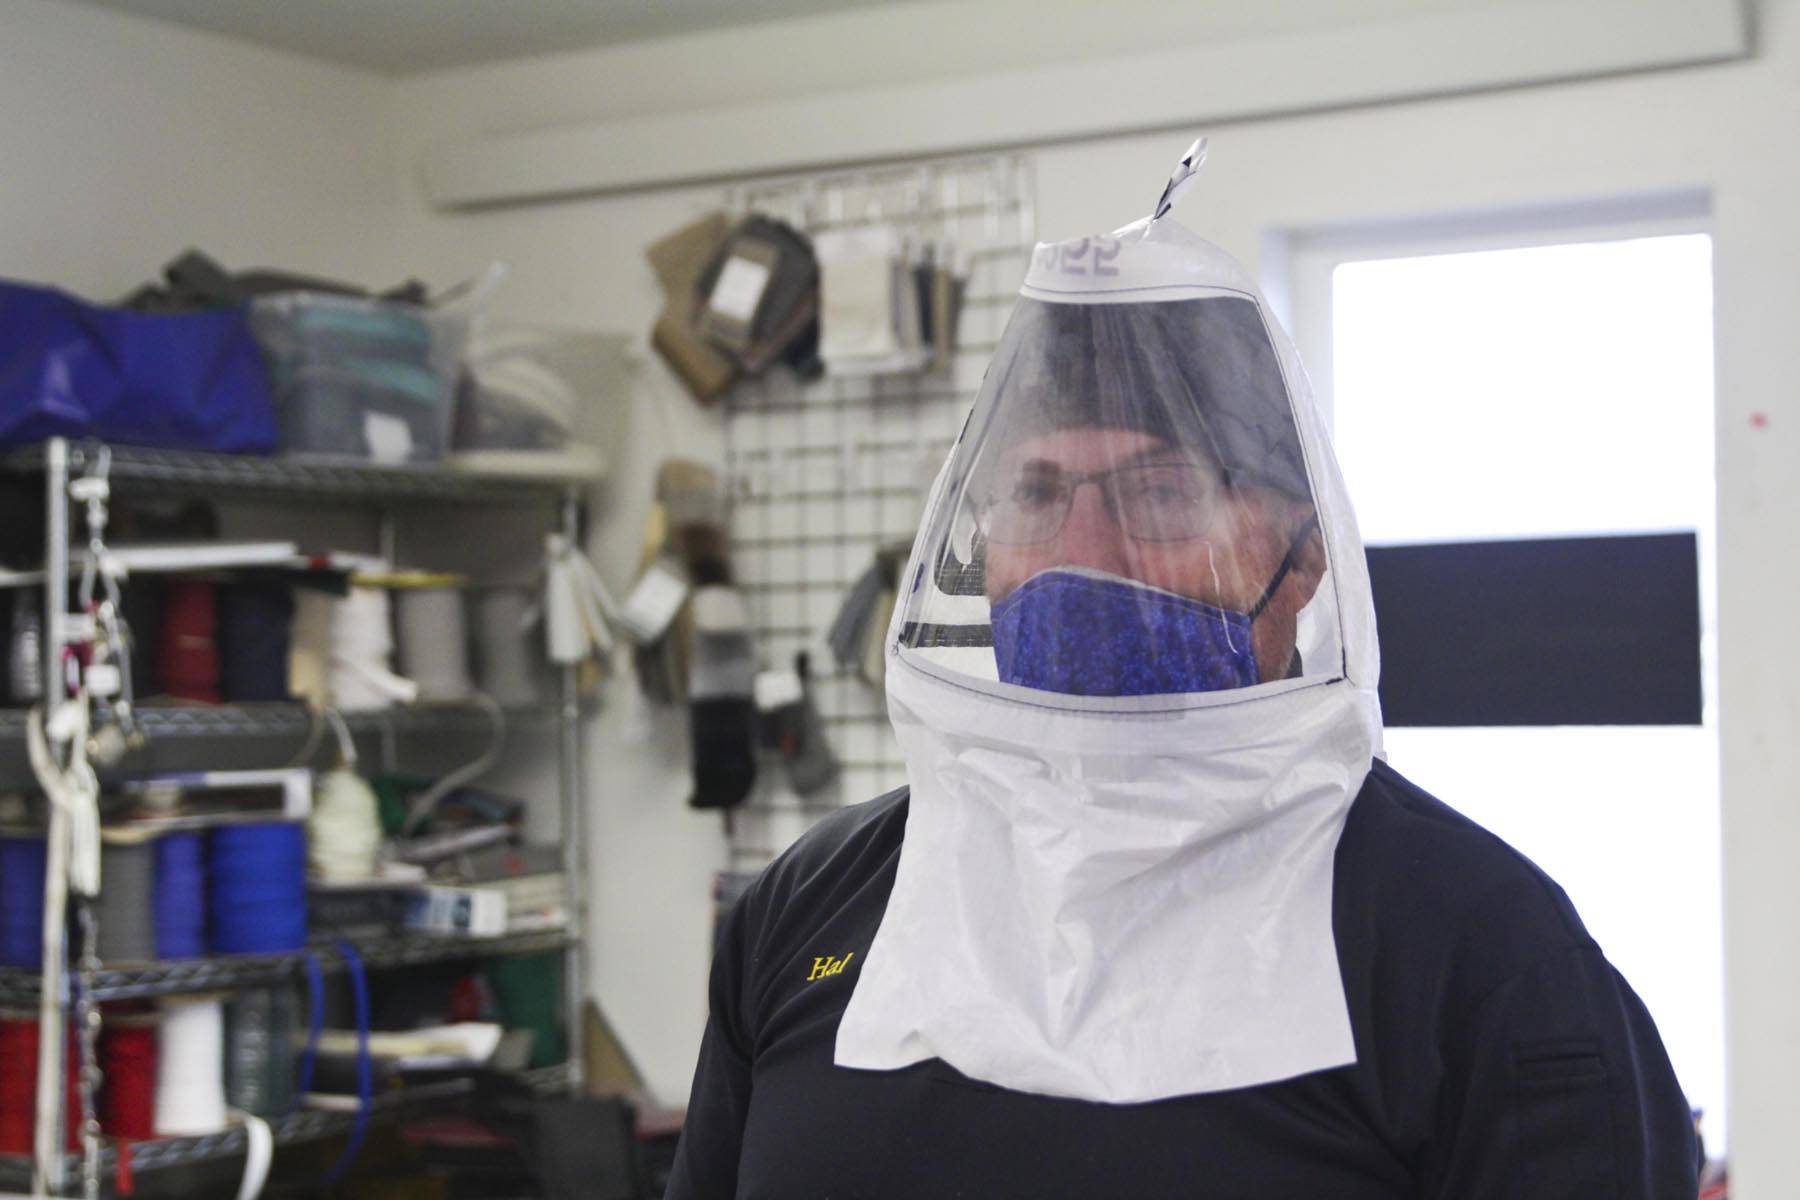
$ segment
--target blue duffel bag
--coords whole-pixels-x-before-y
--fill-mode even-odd
[[[53,436],[88,437],[137,446],[235,453],[271,454],[276,444],[276,423],[265,366],[243,307],[179,314],[153,314],[93,305],[53,289],[0,282],[0,447],[36,443]]]

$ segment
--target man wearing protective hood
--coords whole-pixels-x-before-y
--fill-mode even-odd
[[[1688,1110],[1648,1012],[1599,951],[1559,887],[1506,845],[1408,783],[1381,760],[1374,614],[1355,520],[1296,356],[1241,266],[1167,217],[1204,151],[1196,142],[1151,217],[1108,236],[1040,245],[968,423],[931,493],[888,636],[887,695],[910,786],[826,818],[767,870],[728,916],[712,974],[711,1009],[669,1200],[1000,1197],[1618,1198],[1692,1199],[1699,1165]]]

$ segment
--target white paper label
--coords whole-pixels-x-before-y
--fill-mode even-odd
[[[662,635],[687,598],[689,586],[685,579],[662,563],[655,563],[649,567],[627,598],[620,616],[621,622],[634,639],[641,643],[653,642]]]
[[[409,458],[412,447],[410,428],[403,419],[375,411],[364,413],[364,434],[372,459],[379,462],[404,462]]]
[[[714,286],[708,303],[713,310],[727,317],[743,322],[750,322],[770,278],[771,271],[766,265],[744,258],[735,256],[727,260]]]
[[[803,684],[798,674],[794,670],[776,669],[759,672],[754,681],[754,696],[757,709],[766,713],[801,702],[804,695]]]

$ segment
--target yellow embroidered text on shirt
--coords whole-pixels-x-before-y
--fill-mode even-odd
[[[812,982],[823,978],[840,974],[855,955],[854,951],[840,958],[829,956],[815,957],[812,969],[807,978],[807,982]]]

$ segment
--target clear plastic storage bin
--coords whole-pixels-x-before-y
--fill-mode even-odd
[[[627,336],[600,332],[497,324],[479,321],[470,337],[453,438],[452,464],[469,470],[517,474],[546,473],[598,476],[606,472],[622,420],[632,372]]]
[[[278,423],[278,446],[283,453],[390,462],[433,463],[443,458],[448,446],[467,317],[413,305],[310,292],[295,292],[260,298],[252,306],[252,325],[267,360]]]

